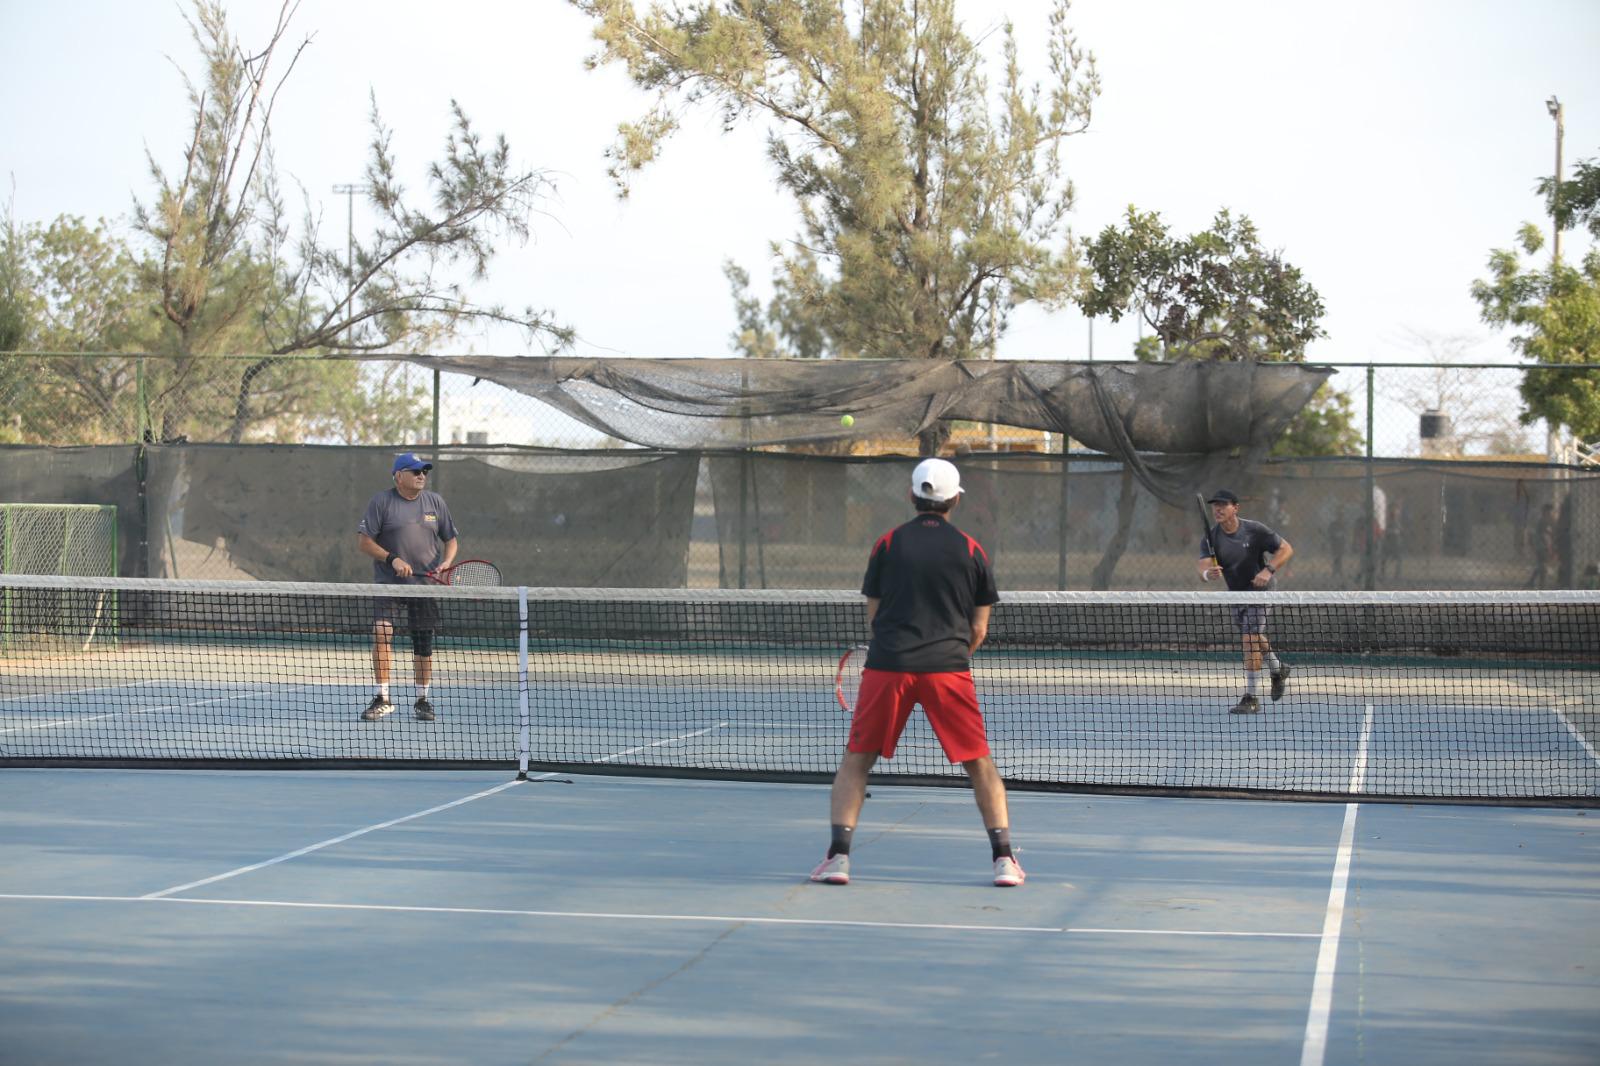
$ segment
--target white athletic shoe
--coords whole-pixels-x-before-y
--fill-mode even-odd
[[[849,871],[849,856],[845,854],[837,854],[825,859],[814,868],[810,875],[810,881],[815,882],[840,885],[848,884],[850,878]]]
[[[393,712],[394,707],[384,696],[375,695],[361,715],[361,719],[365,721],[376,721]]]
[[[1008,856],[1004,856],[994,861],[994,884],[999,887],[1013,887],[1020,886],[1025,880],[1025,873],[1015,858]]]

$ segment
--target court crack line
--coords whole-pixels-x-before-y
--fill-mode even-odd
[[[741,921],[725,930],[708,943],[699,951],[675,969],[651,981],[611,1004],[577,1029],[547,1048],[530,1062],[537,1063],[542,1062],[567,1045],[588,1033],[644,996],[696,966],[725,940],[747,924]]]

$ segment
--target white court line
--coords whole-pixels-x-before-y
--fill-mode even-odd
[[[1600,762],[1600,754],[1581,733],[1558,707],[1551,707],[1552,712],[1556,715],[1565,728],[1596,762]]]
[[[728,726],[730,722],[724,721],[703,729],[643,745],[638,746],[597,759],[594,763],[604,763],[653,748],[668,745],[710,733]]]
[[[1353,838],[1359,803],[1348,803],[1346,807],[1331,884],[1302,1052],[1301,1066],[1322,1066],[1326,1055],[1327,1037],[1331,1015],[1332,995],[1353,846]],[[1355,761],[1349,785],[1349,792],[1359,792],[1364,783],[1373,719],[1373,704],[1367,704]]]
[[[0,734],[18,732],[27,730],[76,725],[126,715],[140,715],[205,706],[211,704],[231,701],[258,694],[252,690],[235,695],[191,702],[177,703],[151,707],[144,707],[112,711],[101,714],[42,722],[30,723],[25,725],[0,729]]]
[[[1316,936],[1308,933],[1092,928],[875,921],[736,915],[664,914],[614,912],[582,912],[501,908],[480,908],[196,898],[192,897],[50,895],[0,894],[0,900],[51,902],[163,903],[238,907],[483,916],[678,923],[744,924],[798,927],[841,927],[915,931],[1003,933],[1104,934],[1280,938],[1303,938]]]
[[[185,891],[274,865],[380,830],[393,827],[415,819],[444,811],[475,800],[493,795],[523,782],[512,780],[492,788],[440,805],[381,823],[369,826],[265,860],[210,877],[175,886],[140,897],[150,899],[160,899]],[[597,761],[603,762],[650,748],[679,741],[704,734],[727,725],[724,721],[702,730],[616,753]],[[556,776],[553,771],[527,779],[536,781]]]
[[[137,680],[120,684],[65,690],[51,690],[46,692],[0,697],[0,703],[23,700],[35,700],[48,697],[119,691],[124,689],[163,683],[155,680]]]
[[[140,897],[146,899],[161,899],[173,894],[220,881],[277,864],[376,831],[388,828],[492,795],[521,783],[519,780],[512,780],[487,790],[418,812],[356,830],[338,837],[325,840],[267,860],[235,869],[221,874],[172,887]],[[553,775],[545,774],[529,780],[539,780]]]

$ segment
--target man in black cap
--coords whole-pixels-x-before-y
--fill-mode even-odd
[[[1215,522],[1200,545],[1199,576],[1206,582],[1221,576],[1231,591],[1259,591],[1273,588],[1275,574],[1294,555],[1291,544],[1262,523],[1238,517],[1238,496],[1223,488],[1208,499]],[[1236,605],[1232,607],[1233,620],[1241,632],[1247,691],[1230,711],[1239,714],[1259,712],[1259,674],[1264,660],[1270,672],[1270,698],[1275,701],[1283,696],[1290,669],[1277,658],[1264,632],[1270,607]]]
[[[373,582],[380,584],[423,584],[424,574],[449,566],[458,552],[457,531],[443,497],[425,487],[432,465],[409,452],[396,457],[392,468],[393,486],[371,498],[358,528],[358,549],[373,560]],[[360,718],[376,722],[393,711],[389,690],[392,635],[395,624],[404,616],[411,636],[417,696],[412,710],[419,721],[435,721],[436,714],[428,695],[432,671],[433,639],[438,626],[438,604],[430,599],[392,597],[374,601],[373,658],[376,692]]]

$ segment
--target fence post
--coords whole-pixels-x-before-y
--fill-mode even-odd
[[[141,356],[136,359],[136,384],[135,441],[144,441],[148,431],[148,417],[145,375],[145,358]]]
[[[431,427],[431,441],[433,448],[431,459],[436,463],[439,457],[440,433],[441,396],[441,371],[435,367],[433,374],[432,418]]]
[[[1365,510],[1366,516],[1363,566],[1365,579],[1363,583],[1367,590],[1375,590],[1377,577],[1375,487],[1374,449],[1373,445],[1375,397],[1375,364],[1368,363],[1366,375],[1366,447]]]
[[[1058,505],[1058,590],[1066,590],[1068,586],[1068,537],[1069,485],[1070,439],[1063,430]]]

